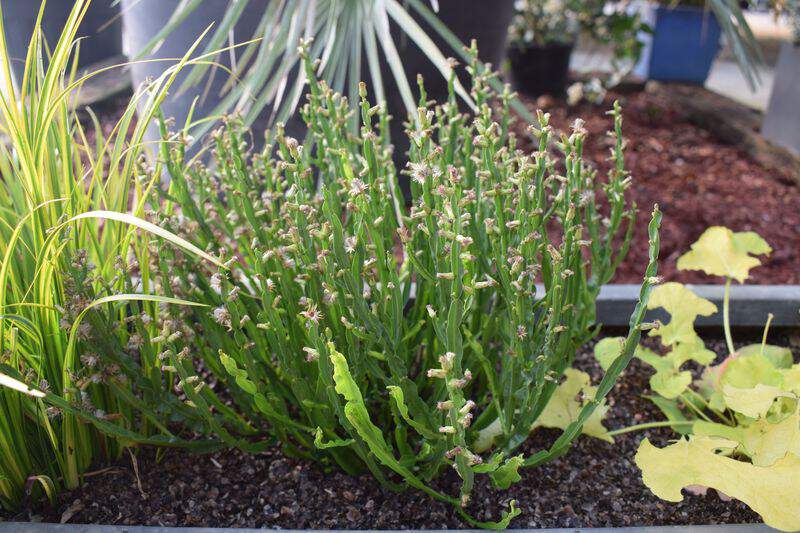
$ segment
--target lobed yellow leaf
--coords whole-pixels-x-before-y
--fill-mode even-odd
[[[765,417],[776,399],[780,397],[792,397],[793,395],[784,392],[778,387],[758,383],[752,388],[741,388],[735,387],[729,384],[723,384],[722,391],[724,401],[726,406],[730,409],[751,418],[758,418]]]
[[[595,396],[596,387],[590,385],[590,376],[583,372],[569,367],[565,372],[566,379],[556,390],[532,428],[543,427],[559,429],[565,429],[571,423],[576,420],[584,404],[583,398],[591,398]],[[587,435],[609,442],[613,442],[613,438],[607,434],[607,429],[603,426],[602,421],[609,409],[604,400],[595,410],[590,418],[584,424],[582,432]]]
[[[608,369],[621,353],[625,339],[625,337],[606,337],[597,342],[594,348],[594,355],[601,367],[604,371]]]
[[[693,327],[694,320],[699,316],[709,316],[717,312],[717,306],[710,301],[697,295],[683,284],[673,282],[669,282],[658,286],[652,290],[648,304],[648,309],[663,308],[670,316],[670,322],[650,331],[650,336],[661,336],[661,342],[666,346],[672,346],[679,343],[703,344]]]
[[[677,266],[679,270],[701,270],[708,274],[732,278],[742,283],[749,275],[750,269],[760,265],[760,260],[751,255],[768,255],[772,250],[768,243],[755,232],[739,232],[735,233],[726,227],[718,226],[712,226],[705,231],[695,243],[691,245],[691,250],[678,259]]]
[[[731,450],[737,443],[728,440],[708,437],[691,437],[662,448],[652,445],[646,437],[640,445],[634,461],[641,470],[644,483],[658,497],[671,502],[683,501],[682,489],[692,485],[699,485],[712,488],[743,502],[760,515],[768,526],[787,531],[800,530],[800,457],[790,453],[766,467],[743,462],[718,454],[716,450]]]
[[[590,399],[595,395],[596,387],[590,385],[590,376],[583,372],[569,367],[565,372],[566,379],[555,391],[547,405],[532,426],[531,431],[541,427],[564,430],[571,423],[576,420],[580,411],[585,403],[582,398]],[[583,426],[582,433],[608,442],[614,442],[613,437],[609,436],[602,422],[609,409],[604,399]],[[502,431],[500,420],[497,419],[479,431],[472,445],[473,452],[481,453],[489,449],[493,446],[495,438],[501,435]]]

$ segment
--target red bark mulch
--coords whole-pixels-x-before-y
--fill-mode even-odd
[[[563,100],[542,99],[538,102],[544,111],[551,113],[551,124],[558,129],[565,129],[578,117],[582,118],[589,133],[585,155],[603,171],[607,171],[610,139],[604,135],[611,125],[611,118],[605,114],[616,97],[624,107],[623,133],[627,142],[626,167],[634,178],[630,193],[640,209],[630,253],[617,272],[614,283],[639,283],[647,261],[647,222],[654,203],[658,203],[664,215],[661,230],[661,259],[658,272],[667,280],[694,283],[720,283],[722,279],[709,277],[700,272],[684,272],[676,270],[676,261],[709,225],[724,225],[735,231],[755,231],[768,241],[773,250],[762,266],[753,270],[748,284],[800,284],[800,188],[792,178],[766,169],[737,147],[720,142],[709,132],[694,125],[665,97],[645,91],[631,93],[610,93],[602,106],[583,104],[569,109]],[[527,105],[534,111],[538,103],[526,98]]]

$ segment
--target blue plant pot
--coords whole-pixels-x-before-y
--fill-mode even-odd
[[[711,66],[720,48],[721,28],[714,14],[699,7],[682,6],[672,8],[658,7],[656,11],[656,19],[649,65],[649,78],[654,80],[683,82],[703,85],[708,77]]]

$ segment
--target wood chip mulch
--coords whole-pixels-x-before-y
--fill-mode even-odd
[[[630,253],[618,271],[614,283],[639,283],[647,260],[647,224],[653,204],[658,203],[664,215],[661,231],[661,257],[659,273],[667,280],[691,283],[720,283],[722,279],[715,279],[698,272],[679,272],[675,266],[676,261],[709,225],[724,225],[735,231],[755,231],[768,241],[774,251],[761,267],[754,269],[748,283],[761,284],[800,284],[800,189],[800,177],[768,170],[738,148],[722,142],[707,131],[692,124],[681,110],[668,98],[667,91],[644,91],[620,93],[612,91],[601,105],[582,104],[570,109],[563,100],[522,98],[532,111],[539,107],[552,114],[551,125],[564,132],[578,116],[583,119],[588,133],[586,155],[604,174],[608,168],[610,140],[604,133],[611,127],[612,119],[604,114],[618,98],[624,109],[623,133],[627,142],[626,165],[634,180],[629,193],[640,209]],[[517,127],[521,138],[526,126],[520,122]]]

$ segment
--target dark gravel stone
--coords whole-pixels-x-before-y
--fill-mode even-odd
[[[90,478],[84,487],[61,496],[56,506],[38,503],[15,515],[4,515],[7,520],[59,521],[69,508],[73,511],[70,522],[129,525],[335,529],[429,529],[469,527],[450,505],[438,502],[415,490],[397,493],[384,489],[370,476],[351,477],[331,467],[286,456],[278,449],[252,456],[236,450],[223,451],[208,455],[193,455],[180,451],[165,451],[159,461],[153,450],[145,449],[137,454],[142,492],[129,459],[118,461],[110,470]],[[712,489],[704,496],[686,494],[685,501],[675,504],[659,500],[642,484],[640,474],[632,459],[643,436],[662,446],[675,436],[666,428],[618,436],[615,444],[581,436],[567,455],[540,467],[522,471],[522,481],[503,491],[494,489],[483,475],[478,478],[470,511],[478,520],[497,520],[511,499],[517,500],[523,512],[511,525],[515,527],[599,527],[645,525],[752,523],[760,519],[741,502],[721,500]],[[641,394],[647,390],[650,371],[635,359],[608,398],[612,407],[605,425],[611,429],[663,418]],[[551,443],[560,432],[540,429],[527,442],[522,452],[529,454]],[[575,365],[599,380],[600,372],[587,347],[577,358]],[[459,481],[455,473],[447,472],[435,482],[436,488],[457,494]],[[724,351],[724,342],[718,340],[707,343],[719,353]]]

